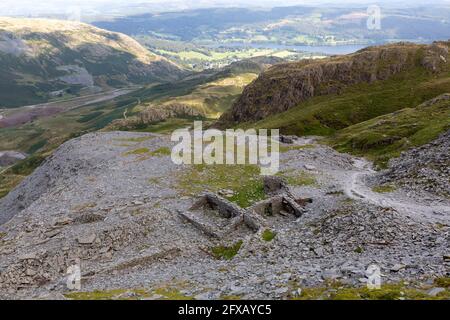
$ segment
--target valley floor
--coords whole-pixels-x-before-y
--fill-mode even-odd
[[[181,218],[180,213],[187,212],[205,190],[219,193],[242,206],[264,198],[258,170],[239,166],[229,166],[218,168],[177,166],[170,161],[170,138],[163,135],[123,132],[89,134],[65,143],[32,175],[0,202],[0,223],[13,218],[0,226],[0,298],[110,298],[177,299],[181,298],[214,299],[247,298],[251,299],[320,298],[376,298],[376,294],[366,292],[367,268],[373,263],[381,269],[381,282],[389,291],[388,295],[379,294],[378,298],[450,298],[448,289],[450,200],[433,196],[411,198],[411,194],[404,189],[380,190],[369,182],[375,173],[367,161],[334,150],[317,142],[315,138],[299,138],[294,144],[281,146],[281,176],[285,178],[294,197],[304,199],[305,213],[300,218],[290,214],[261,214],[262,228],[256,233],[241,222],[228,229],[231,222],[207,210],[197,213],[199,221],[216,231],[229,230],[219,238],[209,236]],[[73,292],[66,288],[66,271],[72,265],[80,265],[82,275],[81,290]]]
[[[45,103],[37,105],[32,105],[9,109],[4,109],[0,114],[0,128],[5,128],[18,126],[30,122],[34,121],[39,118],[47,117],[64,112],[85,106],[107,101],[125,95],[138,89],[140,87],[129,87],[122,89],[117,89],[96,93],[59,101]]]

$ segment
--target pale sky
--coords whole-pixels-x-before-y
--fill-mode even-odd
[[[62,14],[75,8],[83,11],[85,15],[91,15],[97,12],[104,14],[124,13],[124,7],[127,11],[136,8],[142,8],[142,4],[150,11],[167,11],[182,10],[206,7],[239,6],[249,6],[253,7],[258,6],[272,7],[274,6],[324,4],[340,5],[347,4],[375,4],[379,3],[390,4],[409,4],[416,3],[430,5],[430,2],[445,3],[450,3],[450,0],[344,0],[283,0],[279,1],[275,0],[42,0],[38,1],[34,0],[0,0],[0,16]]]

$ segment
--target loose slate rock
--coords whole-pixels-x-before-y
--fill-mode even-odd
[[[90,234],[86,235],[80,236],[77,238],[78,243],[84,245],[88,245],[94,243],[94,242],[96,239],[96,234]]]

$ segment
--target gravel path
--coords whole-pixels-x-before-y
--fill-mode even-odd
[[[368,161],[360,160],[355,163],[356,167],[362,170],[359,172],[353,172],[344,183],[346,195],[355,200],[362,200],[381,207],[387,208],[391,208],[402,214],[407,215],[419,220],[440,223],[450,223],[450,207],[448,206],[436,204],[433,205],[420,203],[416,197],[416,199],[405,196],[399,196],[398,193],[394,195],[374,192],[365,182],[377,173],[371,169],[371,165]],[[443,201],[435,200],[435,203]]]

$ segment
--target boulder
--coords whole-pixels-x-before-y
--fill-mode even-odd
[[[78,237],[77,239],[78,243],[84,245],[88,245],[94,243],[96,239],[96,234],[92,233],[92,234],[83,235]]]
[[[289,192],[289,188],[286,181],[282,178],[277,176],[265,176],[264,179],[264,190],[267,195],[277,195],[281,193],[284,193]]]

